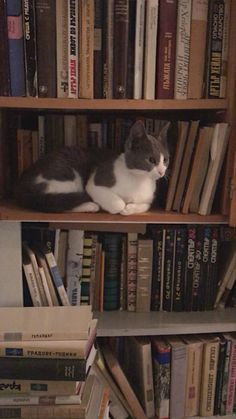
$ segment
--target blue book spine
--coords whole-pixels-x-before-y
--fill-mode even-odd
[[[22,17],[21,0],[7,0],[7,12],[8,34],[9,56],[10,73],[11,93],[12,96],[25,96],[25,81],[24,60],[23,37],[23,24]]]

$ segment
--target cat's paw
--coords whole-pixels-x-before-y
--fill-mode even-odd
[[[143,204],[129,203],[129,205],[128,203],[122,211],[120,211],[121,216],[122,215],[128,215],[142,213],[147,211],[150,207],[150,205],[148,204]]]
[[[116,214],[121,213],[121,212],[125,207],[126,206],[125,202],[121,199],[118,198],[116,199],[113,198],[109,203],[109,205],[104,206],[104,209],[110,213],[112,214]]]
[[[72,209],[72,212],[98,212],[100,208],[99,205],[93,202],[86,202]]]

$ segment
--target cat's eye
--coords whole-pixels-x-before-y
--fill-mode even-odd
[[[154,165],[156,164],[156,159],[154,157],[150,157],[149,160],[150,163]]]
[[[169,161],[169,158],[164,158],[164,164],[167,165],[168,165]]]

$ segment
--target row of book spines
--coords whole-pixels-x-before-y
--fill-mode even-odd
[[[159,11],[157,1],[147,8],[146,17],[145,19],[145,2],[137,2],[137,8],[127,0],[114,2],[114,22],[111,24],[112,14],[108,1],[108,9],[101,13],[102,4],[99,0],[86,2],[82,5],[80,18],[78,14],[78,3],[69,2],[53,3],[44,5],[36,1],[36,11],[33,1],[30,6],[24,5],[24,31],[25,53],[23,53],[23,32],[21,42],[17,42],[17,50],[21,57],[21,84],[15,73],[15,57],[10,55],[10,70],[12,82],[12,95],[35,95],[37,91],[37,77],[39,96],[56,97],[113,97],[128,97],[128,86],[131,86],[131,97],[142,98],[142,82],[145,98],[150,99],[155,98],[155,69],[157,65],[157,85],[156,89],[158,98],[173,98],[202,97],[204,62],[204,49],[201,42],[197,42],[201,49],[196,53],[196,39],[189,40],[194,36],[194,30],[201,33],[203,44],[206,45],[207,9],[207,2],[201,4],[196,0],[191,14],[191,3],[180,3],[178,9],[176,1],[169,3],[164,0],[160,2]],[[208,78],[206,82],[209,87],[206,94],[210,97],[224,97],[226,86],[227,45],[229,20],[229,2],[225,0],[227,5],[221,4],[216,11],[218,5],[216,1],[209,9],[208,55],[210,66],[206,63]],[[129,78],[133,71],[128,71],[128,63],[133,67],[138,53],[134,48],[134,37],[142,30],[142,47],[139,52],[142,56],[139,61],[145,56],[144,78],[142,77],[143,67],[136,62],[138,74],[141,70],[141,75],[130,82]],[[221,33],[221,49],[215,52],[211,40],[212,32],[211,21],[212,8],[217,16],[217,33]],[[155,50],[158,21],[159,12],[159,45],[157,49],[157,62],[148,62],[148,48],[152,43]],[[111,52],[102,52],[102,39],[106,46],[106,28],[114,43],[114,64],[111,65]],[[43,58],[50,42],[56,54],[49,67],[45,70]],[[185,31],[188,35],[182,40],[180,33],[183,16],[185,16]],[[48,33],[52,25],[56,28],[57,40]],[[108,83],[109,73],[114,73],[114,92],[112,82]],[[36,67],[36,30],[37,24],[37,40],[38,58]],[[188,66],[185,60],[189,61],[189,69],[194,72],[189,74],[189,89],[188,85]],[[146,39],[144,43],[144,18],[146,22]],[[78,31],[81,21],[85,26],[84,30]],[[25,55],[26,83],[24,79],[24,55]],[[195,28],[194,23],[202,25],[202,30]],[[217,70],[215,54],[219,54]],[[10,88],[3,89],[3,94],[9,93]],[[70,28],[60,30],[69,22]],[[84,74],[84,83],[80,82],[81,74]],[[82,50],[85,43],[90,50]],[[78,51],[84,59],[78,60]],[[195,63],[200,55],[201,63]],[[137,27],[133,29],[128,28],[132,25]],[[70,41],[64,39],[67,34]],[[194,74],[198,66],[198,75]],[[96,43],[92,42],[95,34]],[[185,59],[183,64],[182,49]],[[122,33],[123,42],[119,39]],[[222,22],[224,22],[224,30],[222,30]],[[190,38],[191,17],[192,27]],[[105,58],[103,64],[102,54]]]

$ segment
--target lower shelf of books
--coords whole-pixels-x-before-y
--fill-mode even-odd
[[[142,313],[122,311],[116,311],[96,312],[94,317],[98,318],[98,330],[97,334],[102,337],[109,336],[162,335],[178,334],[226,332],[236,332],[236,309],[227,309],[220,311],[190,312],[152,312]]]

